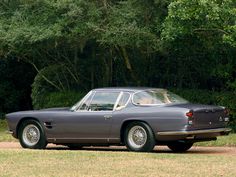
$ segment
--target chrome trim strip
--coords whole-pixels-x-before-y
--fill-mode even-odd
[[[126,108],[126,107],[129,103],[131,98],[131,94],[128,92],[123,92],[122,90],[122,96],[121,97],[125,94],[129,94],[129,97],[125,104],[122,108],[122,109]],[[118,111],[117,108],[117,106],[120,100],[117,102],[117,104],[114,110],[114,111]],[[120,99],[121,99],[121,98],[120,97]],[[121,109],[120,108],[120,110],[121,110]]]
[[[88,92],[79,102],[77,102],[71,109],[76,112],[79,112],[81,110],[78,110],[79,108],[82,104],[83,103],[88,99],[91,94],[93,94],[93,91]],[[75,109],[72,109],[73,108]]]
[[[160,135],[189,135],[209,133],[218,133],[225,132],[229,132],[232,130],[229,128],[217,128],[215,129],[200,130],[186,131],[174,131],[162,132],[158,132],[155,134]]]
[[[119,94],[117,99],[113,107],[113,110],[114,112],[123,94],[123,92],[122,90]]]

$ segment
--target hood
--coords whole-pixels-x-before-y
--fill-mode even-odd
[[[69,107],[58,107],[56,108],[49,108],[38,110],[41,111],[66,111],[70,109]]]
[[[7,114],[6,113],[6,117],[18,115],[26,115],[24,116],[31,115],[37,113],[49,112],[54,111],[68,111],[71,109],[68,107],[62,107],[60,108],[52,108],[37,110],[33,110],[23,111],[15,112]]]

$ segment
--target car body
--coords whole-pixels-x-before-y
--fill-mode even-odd
[[[224,107],[218,106],[203,105],[190,103],[177,95],[170,92],[164,89],[150,88],[138,88],[103,88],[91,90],[83,99],[71,108],[54,108],[48,109],[18,112],[7,114],[6,117],[10,131],[14,137],[19,139],[23,148],[45,148],[48,143],[67,145],[72,148],[91,145],[126,145],[130,151],[151,151],[155,145],[166,145],[175,152],[183,152],[189,149],[195,142],[202,141],[216,140],[216,136],[227,135],[231,130],[225,126],[229,120],[227,111]]]

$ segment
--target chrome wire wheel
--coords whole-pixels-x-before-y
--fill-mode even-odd
[[[39,128],[35,125],[34,124],[30,124],[26,126],[23,130],[22,135],[24,136],[22,136],[24,143],[28,146],[34,146],[39,142],[40,138],[40,132]]]
[[[147,134],[146,130],[141,126],[137,125],[135,126],[134,126],[129,130],[128,135],[128,140],[130,145],[134,148],[141,148],[146,144],[147,140]]]

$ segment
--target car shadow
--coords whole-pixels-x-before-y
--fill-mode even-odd
[[[216,148],[200,147],[193,146],[191,149],[183,153],[175,153],[171,151],[171,150],[164,146],[157,146],[159,147],[155,147],[153,151],[149,153],[155,153],[160,154],[158,153],[175,154],[226,154],[228,153],[227,149],[221,148],[220,149]],[[92,151],[111,152],[129,152],[127,148],[123,146],[119,146],[103,147],[96,147],[91,146],[87,147],[87,146],[80,149],[71,149],[65,146],[49,146],[45,149],[48,150],[61,150],[80,151]]]

